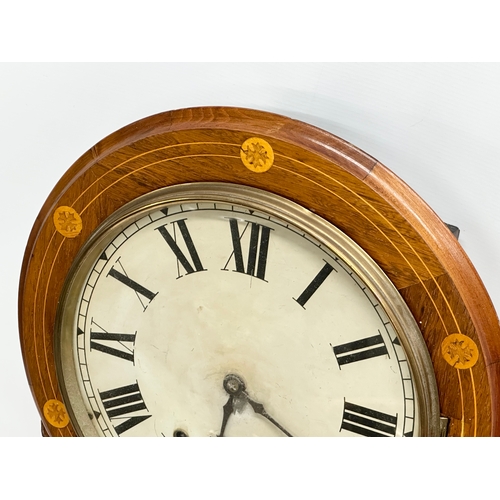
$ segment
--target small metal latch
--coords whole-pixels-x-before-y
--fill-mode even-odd
[[[449,420],[447,417],[441,416],[440,419],[440,437],[446,437],[447,435]]]
[[[445,224],[452,233],[457,240],[459,239],[460,231],[460,229],[456,226],[449,224]]]

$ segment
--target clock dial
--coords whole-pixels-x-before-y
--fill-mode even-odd
[[[421,401],[429,397],[419,380],[429,376],[427,352],[414,321],[389,280],[357,246],[330,224],[288,201],[257,190],[242,190],[230,185],[189,185],[150,196],[125,208],[96,232],[75,266],[59,316],[63,383],[69,410],[85,416],[80,430],[81,434],[113,436],[155,435],[174,436],[408,436],[424,434]]]

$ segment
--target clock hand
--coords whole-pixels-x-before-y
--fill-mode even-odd
[[[224,388],[229,395],[229,398],[223,407],[223,417],[220,434],[217,437],[224,437],[224,431],[230,416],[236,409],[235,403],[241,403],[242,395],[245,388],[245,384],[241,378],[233,374],[229,374],[224,378],[223,385]]]
[[[283,433],[289,437],[294,437],[290,433],[273,418],[267,413],[263,405],[254,401],[246,395],[246,399],[248,403],[253,407],[254,412],[261,415],[267,419],[283,432]]]
[[[228,400],[223,407],[223,418],[221,426],[221,429],[219,434],[218,437],[224,437],[224,434],[226,426],[230,416],[234,411],[233,406],[233,402],[234,396],[232,395],[231,394]]]
[[[240,404],[248,401],[255,413],[259,414],[266,418],[285,434],[290,437],[294,437],[272,417],[266,411],[263,404],[253,401],[246,392],[246,387],[244,381],[238,376],[234,374],[229,374],[224,378],[223,387],[230,396],[223,408],[223,419],[220,436],[218,437],[223,437],[224,430],[230,415],[235,412],[235,402]]]

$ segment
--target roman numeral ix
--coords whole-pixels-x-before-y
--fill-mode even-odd
[[[173,237],[169,232],[165,226],[158,227],[157,229],[177,258],[178,272],[178,278],[183,276],[180,272],[179,263],[181,264],[187,274],[207,270],[204,269],[197,251],[186,224],[186,219],[173,222],[171,225],[173,229]],[[181,236],[190,258],[191,263],[185,253],[182,251],[177,242],[177,234],[176,227],[179,229]]]
[[[253,276],[265,281],[265,277],[269,247],[269,243],[271,228],[252,222],[247,222],[241,234],[239,230],[238,220],[231,218],[229,221],[233,251],[222,270],[228,270],[229,262],[234,258],[235,269],[233,271]],[[248,251],[247,260],[245,265],[242,246],[242,240],[249,227],[251,228],[248,244]]]
[[[97,324],[92,317],[90,331],[90,349],[99,351],[134,363],[134,352],[133,348],[135,341],[136,333],[132,334],[122,333],[110,333]]]
[[[367,437],[394,437],[396,433],[397,421],[397,416],[390,415],[376,410],[361,406],[345,401],[341,430],[346,430]]]
[[[152,415],[137,415],[130,416],[130,414],[143,410],[148,410],[144,402],[137,383],[121,387],[99,393],[105,410],[115,429],[119,436],[128,430],[151,417]],[[113,421],[124,419],[124,421],[115,426]]]

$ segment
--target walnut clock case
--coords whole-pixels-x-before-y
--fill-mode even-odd
[[[161,113],[133,123],[103,139],[71,166],[49,196],[34,225],[26,249],[20,282],[19,303],[20,336],[27,375],[42,421],[42,433],[51,436],[439,436],[490,436],[499,434],[500,331],[497,316],[478,275],[451,231],[407,185],[374,159],[338,137],[301,122],[270,113],[238,108],[204,107]]]

